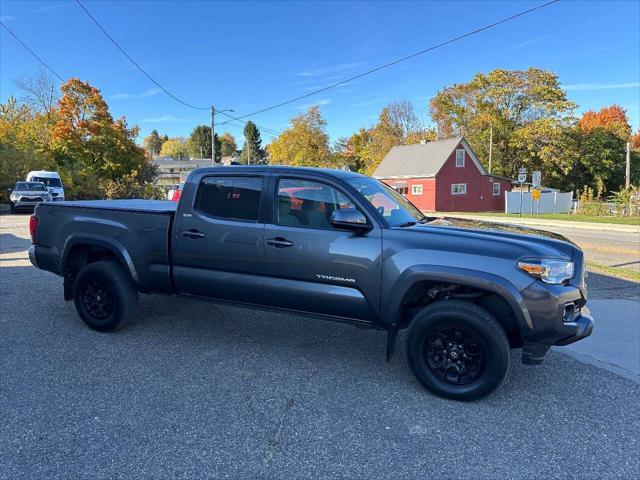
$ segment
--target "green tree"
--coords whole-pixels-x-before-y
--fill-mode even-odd
[[[261,135],[256,125],[252,121],[248,121],[245,126],[244,131],[245,140],[241,155],[240,154],[239,162],[245,164],[252,164],[263,163],[265,157],[265,153],[262,147]]]
[[[211,158],[211,127],[206,125],[200,125],[193,130],[188,140],[189,144],[189,148],[191,156],[199,158]]]
[[[164,142],[162,137],[161,137],[155,128],[143,141],[143,145],[146,151],[153,157],[158,156],[160,153],[162,146]]]
[[[229,132],[225,132],[220,138],[220,142],[221,146],[220,145],[221,156],[225,157],[233,155],[237,149],[237,145],[235,139]]]
[[[325,131],[326,123],[317,106],[313,106],[305,113],[291,119],[291,127],[282,132],[268,147],[268,151],[271,164],[306,166],[330,166],[334,160],[329,147],[328,136]]]
[[[431,117],[437,125],[439,137],[464,135],[487,168],[490,130],[492,126],[493,132],[493,172],[514,178],[519,166],[536,167],[554,160],[549,156],[564,131],[573,121],[571,114],[576,105],[566,99],[566,94],[560,86],[556,74],[541,69],[531,68],[527,70],[495,70],[487,74],[477,74],[470,82],[443,88],[430,102]]]

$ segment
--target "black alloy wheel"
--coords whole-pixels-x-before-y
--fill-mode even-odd
[[[485,364],[485,355],[479,339],[471,333],[460,328],[444,326],[435,329],[427,338],[424,345],[424,354],[428,368],[440,379],[453,385],[465,385],[474,381],[482,374]]]

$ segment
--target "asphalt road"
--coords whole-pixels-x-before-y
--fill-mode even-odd
[[[459,403],[436,398],[420,387],[407,368],[403,338],[391,363],[384,362],[384,334],[292,315],[221,306],[171,297],[143,296],[136,322],[117,334],[101,334],[85,328],[70,303],[62,301],[62,282],[58,277],[31,267],[27,259],[27,216],[0,216],[0,479],[66,478],[501,478],[637,478],[640,473],[639,408],[640,384],[552,350],[541,367],[526,367],[519,362],[519,351],[513,351],[511,371],[499,392],[476,403]],[[590,290],[595,298],[621,295],[636,298],[638,285],[594,275]]]
[[[586,255],[588,261],[604,266],[614,268],[623,268],[640,272],[640,234],[632,232],[611,232],[604,230],[588,230],[559,227],[546,227],[547,230],[563,235],[572,240],[582,248]]]

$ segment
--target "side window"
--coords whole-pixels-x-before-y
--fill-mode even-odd
[[[423,193],[423,185],[412,185],[412,194],[415,195],[422,195]]]
[[[322,183],[312,181],[295,179],[280,179],[278,187],[278,192],[276,216],[276,224],[284,226],[294,226],[323,229],[334,229],[331,223],[331,216],[334,210],[349,208],[356,208],[353,202],[339,191],[332,187]]]
[[[501,187],[500,183],[496,182],[497,183],[493,183],[493,196],[500,196],[500,187]]]
[[[457,150],[456,151],[456,167],[464,167],[465,165],[465,150],[463,149],[459,149]]]
[[[230,220],[254,222],[258,220],[260,201],[263,185],[263,178],[251,177],[228,177],[205,177],[199,185],[194,208],[207,215],[213,217]]]

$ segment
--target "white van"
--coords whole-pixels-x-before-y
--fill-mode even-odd
[[[26,181],[41,182],[45,184],[51,196],[53,201],[63,201],[65,197],[63,185],[60,177],[57,172],[49,171],[30,171],[26,177]]]

